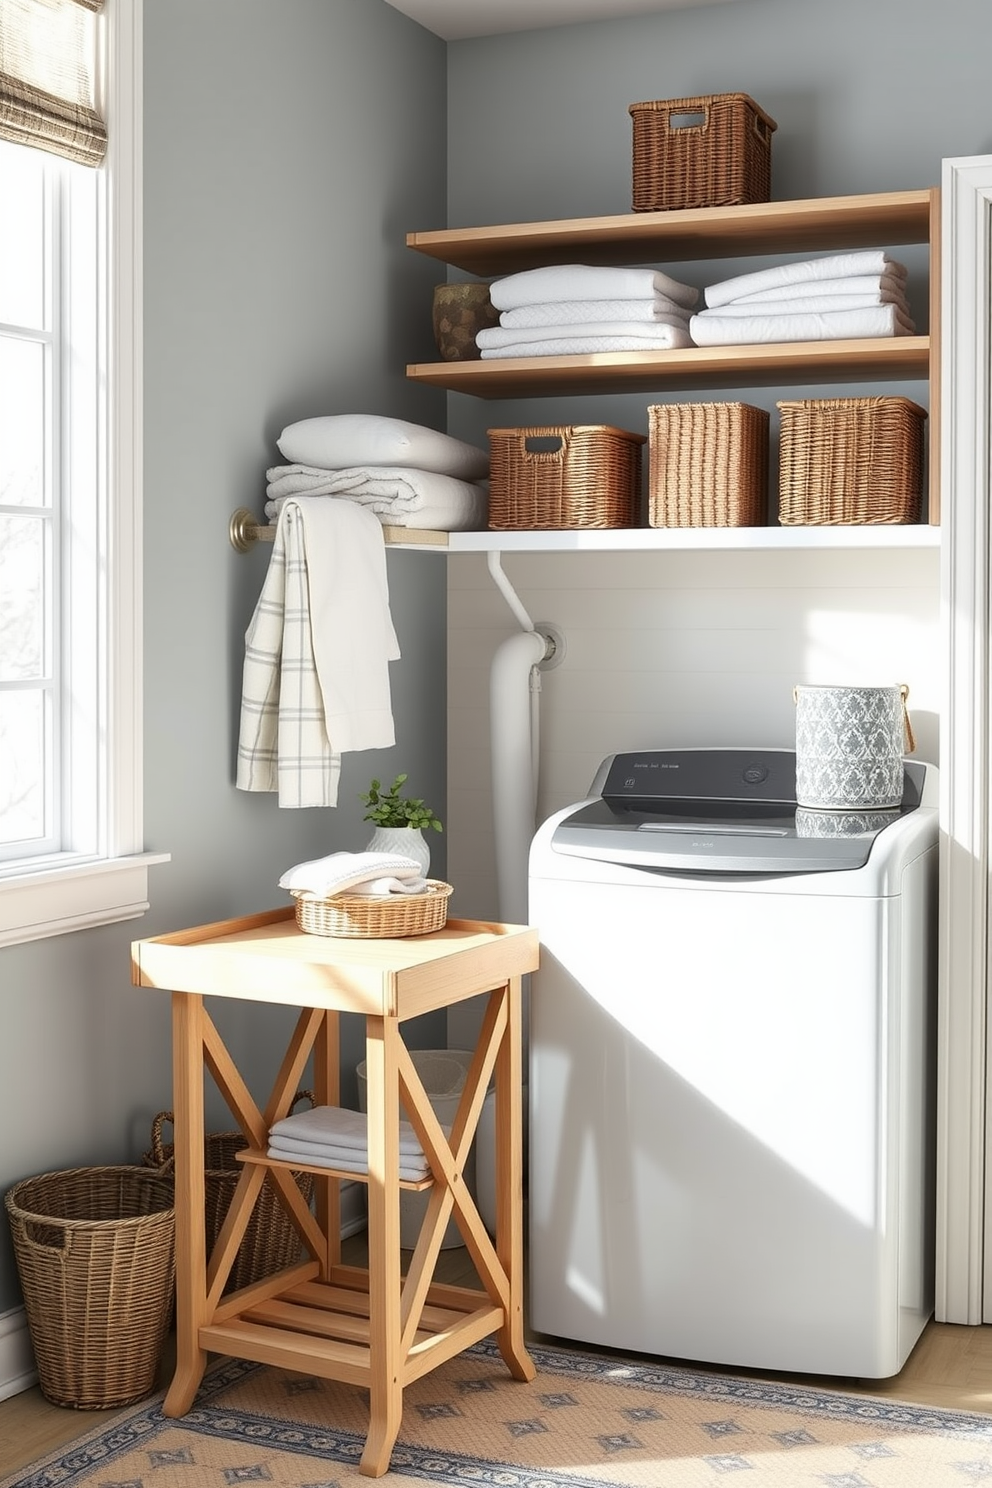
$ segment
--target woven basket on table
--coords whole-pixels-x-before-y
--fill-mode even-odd
[[[903,397],[864,397],[836,399],[788,401],[777,404],[781,414],[779,519],[782,524],[906,524],[920,520],[923,483],[923,432],[926,410]]]
[[[622,528],[637,525],[640,495],[641,449],[647,437],[611,426],[598,425],[489,429],[490,463],[489,528],[497,530],[540,530]]]
[[[768,444],[769,415],[767,411],[749,404],[715,403],[653,405],[648,407],[649,427],[649,523],[651,527],[726,527],[763,525],[767,518]]]
[[[412,894],[394,894],[380,897],[340,894],[328,899],[316,898],[303,892],[293,891],[296,904],[296,920],[300,929],[308,933],[341,938],[400,938],[430,933],[444,927],[447,917],[447,901],[454,888],[443,881],[428,879],[426,892]]]
[[[57,1405],[89,1410],[118,1408],[146,1397],[155,1387],[163,1345],[171,1314],[175,1271],[175,1220],[172,1185],[142,1167],[124,1165],[51,1172],[21,1181],[6,1194],[5,1201],[41,1390],[46,1398]]]
[[[770,201],[771,191],[771,137],[777,125],[746,93],[731,93],[630,104],[633,134],[633,211],[700,208]]]
[[[301,1254],[301,1241],[282,1204],[275,1185],[267,1173],[224,1289],[226,1293],[249,1285],[294,1263]],[[206,1134],[205,1140],[205,1223],[207,1256],[213,1248],[245,1167],[234,1155],[248,1146],[247,1138],[240,1130]],[[164,1141],[163,1128],[174,1120],[172,1111],[161,1111],[152,1121],[150,1149],[143,1156],[143,1163],[158,1173],[169,1185],[174,1187],[174,1143]],[[293,1176],[306,1202],[310,1204],[314,1187],[313,1175],[297,1172]],[[301,1090],[294,1097],[293,1108],[303,1099],[315,1104],[313,1091]]]

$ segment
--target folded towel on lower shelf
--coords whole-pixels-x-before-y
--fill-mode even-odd
[[[398,891],[405,892],[421,892],[427,887],[419,864],[411,858],[402,855],[374,852],[353,853],[337,852],[320,859],[307,861],[290,868],[279,878],[279,886],[288,890],[311,894],[314,898],[328,899],[345,892],[354,892],[356,887],[388,877],[412,886]]]
[[[884,305],[873,309],[789,315],[759,315],[744,317],[726,315],[694,316],[690,324],[690,332],[696,346],[707,346],[847,339],[871,339],[914,334],[913,324],[902,317],[894,305]]]
[[[286,1117],[274,1123],[270,1131],[270,1140],[289,1140],[295,1143],[310,1142],[366,1153],[367,1149],[367,1114],[339,1106],[319,1105]],[[399,1123],[399,1148],[401,1156],[423,1157],[422,1147],[411,1124],[401,1119]]]
[[[369,466],[332,470],[301,465],[276,466],[267,470],[267,499],[265,510],[270,519],[276,516],[284,500],[303,494],[315,497],[337,497],[369,508],[383,524],[418,528],[431,527],[446,531],[473,530],[486,526],[488,503],[488,484],[480,482],[468,482],[435,473],[411,469]]]
[[[306,1165],[331,1168],[344,1173],[360,1174],[368,1172],[367,1153],[357,1154],[349,1150],[313,1143],[296,1143],[271,1141],[267,1153],[268,1157],[282,1161],[302,1163]],[[400,1156],[399,1175],[401,1180],[418,1182],[430,1176],[430,1168],[425,1156],[417,1161]]]

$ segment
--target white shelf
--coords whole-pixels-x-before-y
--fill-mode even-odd
[[[453,553],[484,552],[638,552],[728,550],[735,551],[897,549],[939,549],[940,528],[925,524],[904,525],[880,525],[723,528],[573,530],[569,531],[481,531],[449,533],[404,533],[404,529],[388,528],[387,543],[390,547]]]

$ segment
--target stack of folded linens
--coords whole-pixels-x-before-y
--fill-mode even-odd
[[[366,1173],[368,1169],[367,1114],[339,1107],[317,1106],[277,1121],[270,1130],[267,1155],[271,1158],[303,1165],[332,1168],[345,1173]],[[417,1182],[431,1176],[428,1160],[410,1123],[400,1120],[399,1125],[399,1175],[402,1180]]]
[[[359,503],[373,511],[383,525],[444,531],[477,530],[487,526],[489,452],[430,428],[384,416],[368,414],[339,414],[302,420],[286,427],[276,444],[288,463],[268,468],[265,512],[271,523],[277,521],[280,507],[287,498],[303,496],[337,498]]]
[[[490,299],[499,312],[499,325],[478,331],[476,339],[482,358],[553,356],[690,347],[689,316],[700,292],[655,269],[561,264],[524,271],[496,280],[490,287]]]
[[[906,295],[907,268],[881,249],[842,253],[773,267],[717,283],[704,290],[705,308],[692,316],[689,327],[693,342],[699,346],[872,338],[916,334]]]

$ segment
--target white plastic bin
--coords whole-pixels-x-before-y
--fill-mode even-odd
[[[454,1121],[472,1059],[471,1050],[410,1050],[411,1058],[435,1113],[447,1133]],[[427,1208],[429,1190],[420,1192],[402,1189],[400,1195],[400,1239],[402,1248],[411,1249],[415,1246]],[[367,1112],[367,1081],[366,1064],[363,1059],[356,1067],[360,1111]],[[460,1230],[452,1217],[445,1231],[442,1248],[454,1248],[465,1244]],[[475,1157],[474,1144],[464,1174],[470,1194],[475,1198]]]

